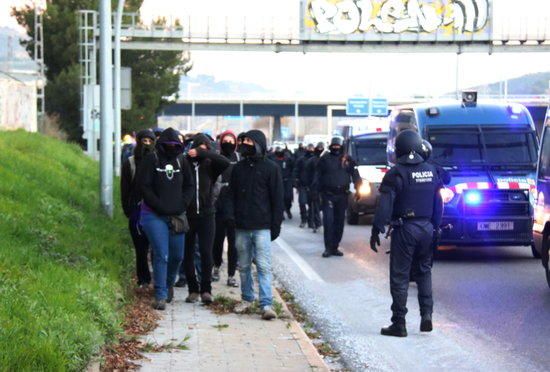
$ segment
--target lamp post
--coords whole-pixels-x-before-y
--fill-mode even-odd
[[[120,176],[121,168],[121,39],[121,28],[123,11],[125,0],[119,0],[118,2],[115,27],[115,36],[114,65],[114,119],[115,133],[114,137],[115,139],[114,164],[116,176]]]
[[[113,80],[112,61],[112,35],[111,12],[111,0],[101,0],[99,9],[100,27],[100,137],[100,203],[105,212],[111,217],[113,216],[113,95],[112,84]]]

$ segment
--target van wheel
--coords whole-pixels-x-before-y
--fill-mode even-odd
[[[531,244],[531,249],[533,257],[537,259],[540,259],[541,257],[540,253],[536,250],[536,248],[534,244]]]
[[[359,221],[359,214],[352,211],[353,210],[348,209],[346,215],[347,213],[347,221],[349,225],[358,225]]]

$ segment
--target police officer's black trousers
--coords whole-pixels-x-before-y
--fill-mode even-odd
[[[321,211],[321,202],[318,193],[309,190],[308,195],[308,227],[313,228],[318,228],[322,225],[320,209]]]
[[[346,193],[336,194],[328,194],[324,193],[322,196],[323,226],[325,249],[329,251],[333,251],[337,249],[339,245],[343,235],[345,219],[345,212],[347,208],[348,197]]]
[[[415,279],[418,289],[418,299],[420,307],[421,316],[431,315],[433,310],[432,286],[431,277],[431,264],[433,253],[432,247],[433,227],[430,221],[426,220],[406,221],[403,226],[396,227],[391,234],[390,273],[390,288],[393,301],[391,308],[393,314],[392,319],[392,323],[405,324],[405,318],[407,311],[406,307],[410,273],[413,262],[417,265]]]
[[[298,187],[298,200],[299,204],[301,221],[302,223],[306,223],[308,220],[308,192],[306,187],[302,186]]]

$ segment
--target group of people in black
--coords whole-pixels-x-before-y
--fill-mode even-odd
[[[326,152],[324,143],[300,145],[293,154],[284,146],[276,145],[268,152],[265,135],[257,129],[236,136],[231,130],[221,133],[216,140],[203,133],[185,137],[171,127],[159,133],[146,130],[138,132],[133,153],[123,164],[121,179],[122,203],[136,251],[138,285],[148,285],[152,280],[147,261],[148,250],[151,245],[156,309],[163,310],[173,299],[175,286],[188,286],[189,292],[186,302],[201,301],[206,304],[213,302],[211,281],[219,280],[226,238],[228,250],[228,286],[237,287],[236,270],[240,273],[242,301],[240,307],[244,310],[255,300],[251,267],[254,262],[258,270],[259,300],[264,320],[274,318],[271,290],[271,242],[279,236],[284,215],[289,219],[293,218],[291,210],[295,188],[298,195],[301,228],[309,227],[315,233],[323,225],[324,250],[322,257],[343,256],[340,244],[343,235],[347,205],[352,182],[358,190],[362,182],[355,162],[345,151],[343,137],[332,137]],[[391,225],[390,282],[392,298],[392,325],[380,331],[384,335],[403,337],[407,335],[405,324],[407,291],[412,272],[418,284],[422,320],[421,331],[431,332],[433,304],[431,287],[432,244],[438,234],[442,216],[443,206],[439,191],[450,180],[442,169],[429,162],[430,145],[412,130],[403,130],[394,141],[397,163],[385,176],[380,187],[381,196],[373,224],[370,246],[376,253],[386,226]]]

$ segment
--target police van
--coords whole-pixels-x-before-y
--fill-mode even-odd
[[[523,105],[502,103],[478,103],[476,92],[464,92],[462,102],[457,101],[400,107],[394,110],[390,118],[390,131],[388,139],[388,159],[390,164],[395,163],[394,145],[396,134],[405,129],[414,129],[433,145],[431,162],[442,167],[451,177],[451,181],[441,192],[445,204],[440,245],[494,246],[499,245],[530,246],[533,254],[537,254],[533,244],[532,224],[535,195],[535,182],[538,147],[537,137],[533,120],[527,109]]]
[[[550,235],[550,107],[547,112],[545,123],[542,134],[537,176],[537,195],[534,218],[533,232],[536,252],[541,256],[543,265],[545,269],[547,281],[550,288],[550,269],[549,265]]]
[[[379,196],[378,188],[388,168],[387,163],[386,151],[388,134],[386,127],[386,132],[376,131],[353,136],[349,138],[347,148],[348,154],[356,161],[359,174],[363,180],[362,184],[359,190],[355,190],[353,183],[350,186],[351,192],[349,197],[348,208],[346,214],[348,224],[353,225],[358,224],[360,215],[370,215],[374,214],[377,204]]]

